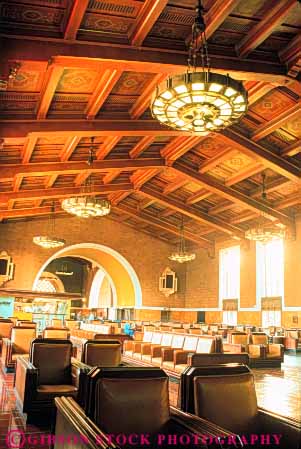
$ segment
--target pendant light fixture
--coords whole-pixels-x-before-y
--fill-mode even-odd
[[[109,214],[111,210],[111,203],[106,199],[100,199],[96,197],[93,193],[93,186],[91,180],[91,176],[89,176],[84,185],[81,196],[67,198],[62,201],[62,208],[70,214],[75,215],[81,218],[87,218],[104,216]],[[94,140],[95,139],[91,138],[91,144],[87,164],[91,167],[94,161]]]
[[[180,239],[178,249],[177,251],[172,253],[168,258],[173,261],[180,263],[190,262],[196,258],[196,254],[191,252],[186,251],[186,248],[184,234],[184,229],[183,216],[182,218],[180,228]]]
[[[259,218],[257,225],[247,230],[245,234],[245,238],[250,240],[257,241],[263,243],[267,243],[273,240],[284,239],[286,235],[286,230],[284,225],[276,226],[265,226],[265,216],[262,212]],[[267,200],[267,197],[265,189],[265,182],[266,176],[264,172],[262,175],[262,200],[265,201]]]
[[[49,232],[45,235],[41,235],[35,236],[33,238],[33,243],[45,249],[49,249],[61,247],[65,245],[65,240],[60,238],[56,237],[55,226],[55,204],[53,201],[51,208],[51,214],[49,218],[48,231]]]
[[[200,0],[198,0],[197,13],[192,29],[192,37],[189,50],[188,65],[187,72],[182,74],[171,77],[158,86],[151,102],[151,110],[153,117],[163,124],[178,130],[192,132],[202,135],[206,135],[211,132],[217,132],[237,122],[247,111],[247,92],[241,82],[233,79],[228,75],[211,72],[205,29],[206,29],[203,15],[204,11]],[[201,61],[200,71],[197,67],[198,52],[200,53]],[[201,46],[199,50],[199,42],[201,42]]]

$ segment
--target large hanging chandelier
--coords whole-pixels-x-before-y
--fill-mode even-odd
[[[61,247],[65,245],[65,240],[57,237],[55,235],[55,206],[53,202],[51,209],[51,214],[49,220],[49,233],[45,235],[41,235],[35,236],[33,238],[33,243],[40,246],[45,249],[49,249]]]
[[[247,109],[247,92],[241,82],[233,79],[229,76],[211,72],[210,68],[207,42],[205,32],[202,2],[198,0],[197,14],[192,29],[192,37],[189,50],[188,69],[186,73],[168,78],[167,81],[158,86],[151,102],[151,110],[153,117],[162,123],[177,130],[188,131],[204,135],[214,131],[219,131],[238,121],[245,113]],[[201,70],[197,72],[197,62],[198,52],[200,52],[201,60]],[[199,42],[201,42],[201,48],[198,50]]]
[[[75,215],[79,217],[84,218],[96,217],[105,216],[109,214],[111,210],[111,204],[109,200],[97,198],[93,193],[92,195],[93,188],[92,183],[89,177],[86,181],[84,186],[82,190],[82,195],[77,197],[72,197],[64,199],[61,204],[63,209],[70,214]],[[87,162],[89,166],[92,166],[94,159],[93,139],[92,137],[89,156]]]
[[[265,216],[262,212],[258,221],[257,225],[249,229],[245,233],[245,238],[251,240],[259,242],[264,244],[274,240],[284,239],[286,236],[286,229],[284,225],[280,224],[277,226],[266,226],[264,222],[265,222]],[[262,177],[262,200],[266,201],[267,198],[265,190],[265,175],[263,172]]]
[[[180,263],[190,262],[196,258],[196,254],[191,252],[186,251],[186,247],[185,243],[184,232],[183,217],[182,220],[180,228],[180,237],[179,246],[177,251],[172,253],[168,258],[173,261]]]

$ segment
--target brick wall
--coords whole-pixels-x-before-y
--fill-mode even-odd
[[[106,218],[100,219],[90,219],[86,220],[73,217],[67,218],[58,218],[56,222],[56,234],[60,237],[66,239],[67,246],[79,243],[98,243],[109,247],[115,250],[125,257],[135,270],[140,282],[143,294],[143,305],[147,306],[170,307],[184,307],[185,285],[185,268],[175,264],[168,260],[168,256],[171,252],[173,247],[147,235]],[[0,251],[5,250],[11,255],[15,264],[15,274],[14,279],[6,284],[6,288],[32,289],[34,279],[39,270],[49,257],[57,251],[51,250],[45,250],[32,243],[33,236],[47,233],[47,220],[33,220],[4,224],[0,224]],[[179,292],[167,298],[158,290],[159,278],[162,272],[167,266],[175,270],[179,279]]]

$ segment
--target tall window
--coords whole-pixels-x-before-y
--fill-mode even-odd
[[[240,299],[240,245],[220,250],[219,255],[219,290],[220,304],[223,300],[232,299]],[[223,324],[236,325],[237,323],[237,310],[223,310]]]
[[[282,300],[284,293],[284,253],[283,240],[275,240],[265,244],[256,243],[256,279],[257,303],[262,304],[262,298],[275,298],[280,297]],[[281,310],[276,309],[271,306],[269,310],[262,310],[262,327],[275,326],[281,326]]]

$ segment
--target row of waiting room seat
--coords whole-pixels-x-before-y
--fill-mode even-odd
[[[251,434],[282,434],[278,449],[296,448],[300,437],[300,427],[294,422],[266,412],[258,408],[253,375],[245,365],[236,364],[188,368],[181,376],[179,404],[180,410],[169,406],[169,378],[162,369],[154,367],[132,367],[120,365],[120,342],[85,342],[81,362],[72,359],[72,346],[69,340],[46,340],[37,339],[32,342],[28,360],[22,357],[18,357],[15,379],[15,389],[18,408],[28,416],[30,422],[43,414],[53,417],[56,403],[57,411],[55,432],[58,437],[82,434],[87,438],[84,445],[81,440],[73,440],[72,447],[78,449],[84,447],[95,447],[95,434],[102,437],[102,448],[116,447],[106,435],[149,434],[153,442],[147,447],[171,447],[167,444],[158,444],[157,436],[172,435],[179,437],[184,434],[212,437],[208,447],[245,447],[244,442],[239,443],[239,439],[235,440],[236,444],[211,444],[215,437],[229,437],[238,434],[247,436]],[[195,440],[191,440],[191,444],[179,441],[172,447],[205,448],[205,444],[196,445]],[[121,443],[124,449],[134,445]],[[260,440],[258,446],[256,442],[252,447],[261,447]],[[111,367],[103,367],[109,363]]]
[[[245,345],[234,343],[225,344],[220,336],[212,336],[183,334],[164,332],[144,332],[143,341],[131,341],[125,342],[124,349],[124,355],[127,359],[162,367],[171,371],[182,372],[191,361],[191,359],[199,355],[198,359],[201,364],[202,354],[216,354],[217,364],[223,354],[224,359],[231,354],[237,356],[248,357],[250,366],[280,366],[283,361],[284,347],[280,344],[275,344],[269,345],[265,334],[259,333],[252,335],[253,340]],[[250,338],[246,333],[244,337]],[[241,338],[242,334],[237,334]]]

